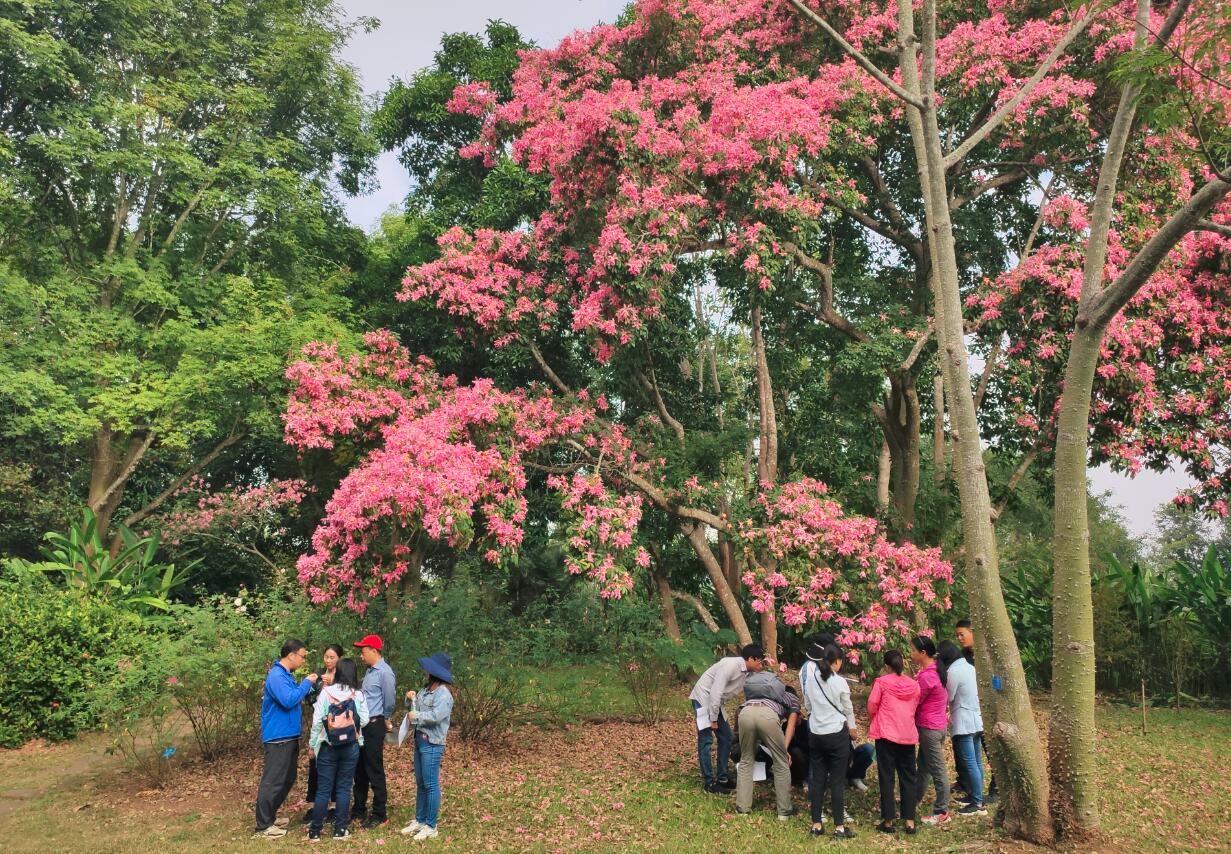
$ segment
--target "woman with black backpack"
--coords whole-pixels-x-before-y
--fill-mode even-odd
[[[316,759],[319,779],[308,836],[309,841],[319,841],[331,795],[336,792],[333,839],[344,839],[350,836],[348,828],[352,787],[362,741],[362,729],[368,722],[368,714],[362,692],[358,690],[357,668],[353,661],[342,659],[337,664],[332,684],[322,689],[314,708],[309,744]]]

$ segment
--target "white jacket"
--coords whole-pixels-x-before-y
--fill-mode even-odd
[[[808,714],[809,729],[813,734],[822,735],[840,732],[844,726],[853,731],[856,725],[849,686],[845,679],[833,672],[826,681],[820,678],[819,664],[807,660],[800,671],[800,682],[803,689],[803,705]]]

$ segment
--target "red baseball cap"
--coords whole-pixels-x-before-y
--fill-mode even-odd
[[[379,651],[383,649],[383,643],[381,638],[375,634],[369,634],[362,639],[354,643],[354,647],[369,647]]]

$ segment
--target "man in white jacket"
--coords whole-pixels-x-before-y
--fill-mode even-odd
[[[704,781],[705,792],[727,794],[733,790],[727,771],[732,742],[732,733],[723,711],[723,703],[742,693],[748,673],[762,671],[764,664],[764,651],[757,644],[750,644],[742,648],[738,656],[724,657],[707,669],[694,686],[689,696],[695,711],[699,767]],[[717,734],[717,766],[712,765],[711,748]]]

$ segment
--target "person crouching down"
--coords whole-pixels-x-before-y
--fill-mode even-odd
[[[745,701],[738,713],[738,725],[741,756],[737,769],[736,811],[741,814],[750,813],[753,799],[753,772],[758,753],[758,744],[763,745],[771,757],[778,816],[780,820],[787,820],[795,813],[791,797],[791,760],[787,751],[786,741],[793,737],[800,710],[798,698],[787,693],[786,686],[778,678],[767,672],[754,672],[747,677],[745,684]],[[787,729],[784,734],[783,721]]]
[[[439,652],[419,659],[419,663],[427,676],[426,686],[421,692],[407,691],[406,698],[412,708],[408,715],[414,728],[414,770],[417,786],[415,819],[401,830],[402,834],[414,834],[414,840],[420,841],[436,837],[441,798],[440,769],[453,706],[451,658],[447,653]]]
[[[357,667],[353,661],[342,659],[336,662],[332,684],[323,688],[314,706],[309,745],[315,757],[319,776],[308,834],[309,841],[319,841],[332,793],[336,792],[336,807],[334,815],[334,839],[347,839],[350,835],[348,827],[353,782],[363,740],[363,727],[367,725],[369,718],[363,694],[358,689]]]

